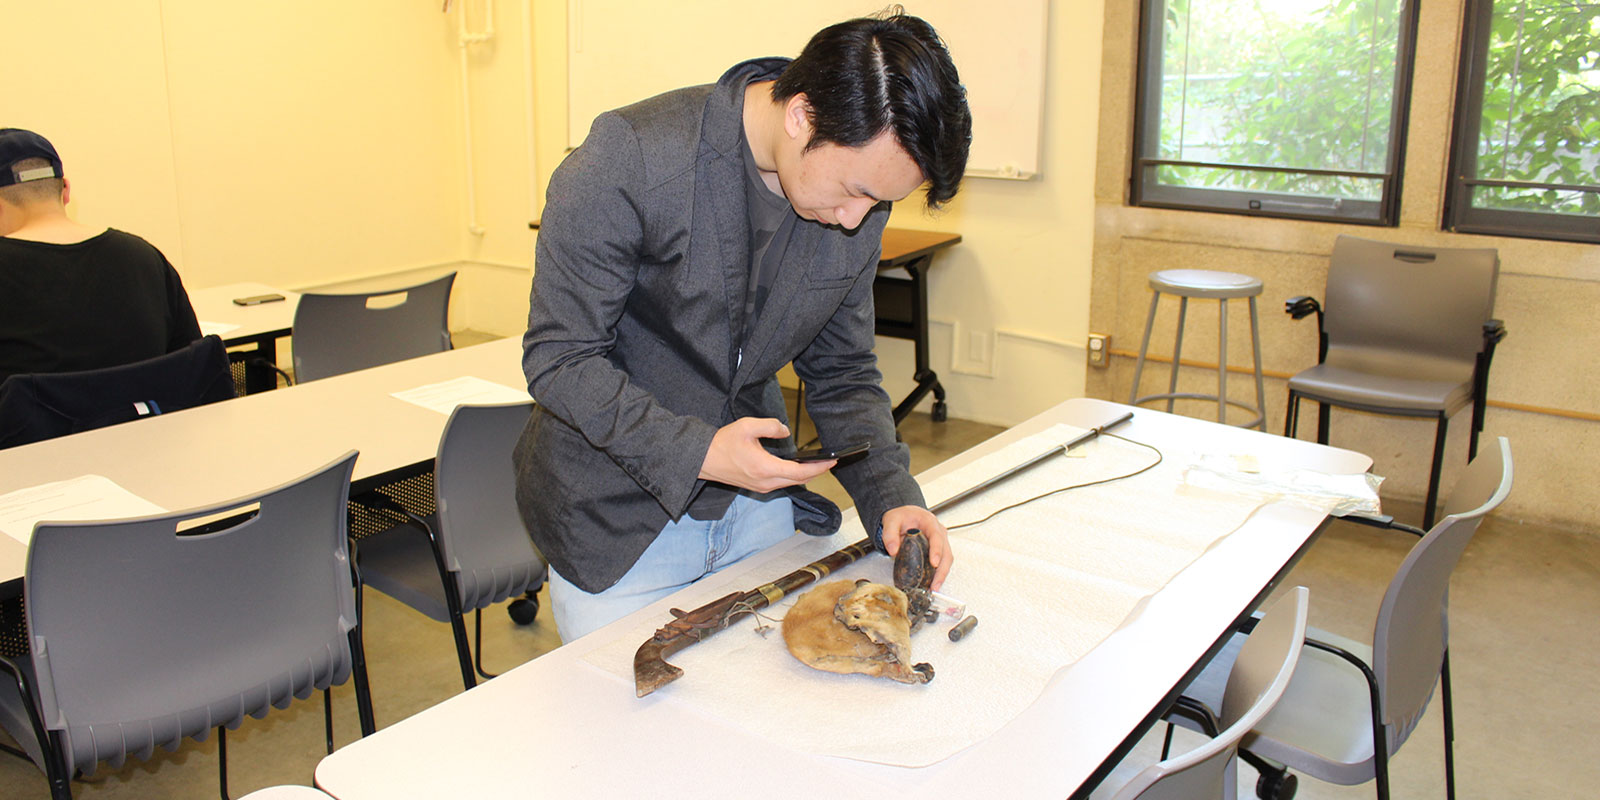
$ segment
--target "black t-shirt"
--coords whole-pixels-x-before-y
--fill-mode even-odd
[[[155,357],[181,348],[200,337],[199,325],[178,274],[159,250],[135,235],[112,229],[82,242],[63,245],[0,237],[0,382],[11,374],[75,371],[110,367]]]

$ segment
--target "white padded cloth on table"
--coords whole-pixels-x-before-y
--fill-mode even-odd
[[[687,675],[655,693],[806,752],[911,767],[933,764],[989,736],[1030,705],[1056,671],[1075,662],[1133,616],[1145,600],[1213,544],[1242,524],[1260,503],[1255,500],[1183,487],[1181,462],[1170,460],[1134,478],[1065,492],[1007,511],[985,524],[951,532],[957,561],[941,593],[964,600],[979,626],[958,644],[947,640],[948,620],[926,626],[913,637],[914,661],[932,663],[936,677],[926,685],[906,685],[879,678],[821,672],[805,666],[789,655],[775,624],[763,637],[748,616],[723,632],[671,657]],[[1000,507],[1061,487],[1131,473],[1157,460],[1153,450],[1103,436],[1074,450],[1084,457],[1053,457],[939,513],[947,525],[979,518]],[[930,502],[953,495],[1072,438],[1082,430],[1061,426],[1021,441],[925,487]],[[666,619],[646,623],[590,653],[586,660],[632,684],[632,654]],[[825,540],[797,538],[783,563],[800,563],[799,554],[817,558],[863,537],[860,522],[847,514],[843,531]],[[825,579],[891,581],[891,561],[871,555]],[[753,586],[714,576],[694,588],[695,605]],[[779,619],[794,602],[788,598],[765,613]],[[760,580],[776,579],[787,569],[762,570]]]

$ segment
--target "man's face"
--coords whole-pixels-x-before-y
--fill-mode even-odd
[[[919,168],[889,131],[859,147],[844,147],[828,143],[805,151],[804,144],[811,138],[809,121],[792,128],[791,144],[778,155],[778,178],[784,194],[798,215],[806,219],[851,230],[857,228],[868,212],[881,200],[898,201],[910,195],[924,180]]]

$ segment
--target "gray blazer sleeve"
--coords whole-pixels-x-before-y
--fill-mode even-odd
[[[818,429],[820,441],[831,446],[869,440],[871,447],[866,458],[839,465],[832,471],[854,500],[861,522],[881,550],[880,526],[884,512],[903,505],[924,505],[923,493],[909,472],[909,450],[895,435],[891,400],[882,388],[874,347],[875,313],[872,294],[879,251],[875,249],[842,303],[818,335],[793,363],[797,374],[806,382],[806,406]]]
[[[640,201],[646,187],[646,173],[637,136],[623,117],[608,113],[597,119],[586,141],[553,176],[537,246],[528,332],[524,336],[523,368],[531,394],[545,411],[580,433],[590,446],[604,453],[675,517],[687,506],[715,428],[699,418],[672,413],[607,358],[616,342],[616,326],[638,278],[644,234]]]

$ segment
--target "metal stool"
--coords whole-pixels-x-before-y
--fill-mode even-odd
[[[1129,403],[1136,406],[1151,400],[1167,399],[1167,412],[1172,412],[1174,399],[1216,400],[1218,404],[1218,422],[1226,422],[1226,405],[1232,405],[1254,412],[1257,416],[1240,427],[1258,427],[1265,432],[1264,389],[1261,368],[1261,353],[1255,297],[1263,292],[1262,280],[1243,274],[1207,270],[1177,269],[1154,272],[1148,278],[1154,292],[1137,361]],[[1218,391],[1216,395],[1176,392],[1187,305],[1190,298],[1219,299],[1219,344]],[[1248,297],[1254,360],[1254,370],[1257,402],[1253,407],[1242,402],[1227,399],[1227,300]],[[1168,392],[1139,397],[1138,391],[1160,298],[1163,292],[1178,296],[1180,302]]]

